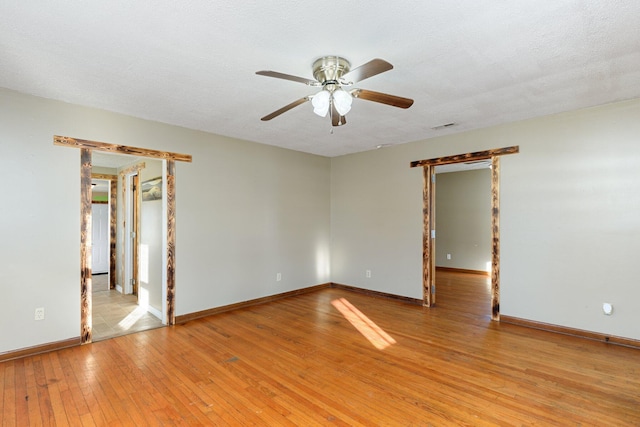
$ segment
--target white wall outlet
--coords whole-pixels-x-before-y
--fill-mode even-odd
[[[276,281],[281,281],[282,279],[282,275],[279,271],[276,275]]]
[[[35,309],[34,320],[38,321],[40,320],[44,320],[45,316],[45,311],[44,307],[40,307]]]
[[[372,277],[371,274],[371,270],[367,270],[369,269],[365,270],[365,276],[366,278],[370,278]]]
[[[451,254],[448,253],[446,256],[447,260],[451,260],[452,258],[451,259]]]
[[[603,313],[606,315],[611,315],[613,312],[613,308],[612,304],[604,302],[602,306]]]

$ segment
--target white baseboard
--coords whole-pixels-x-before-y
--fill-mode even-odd
[[[161,311],[149,305],[148,307],[147,305],[147,311],[159,319],[162,320],[162,315]]]

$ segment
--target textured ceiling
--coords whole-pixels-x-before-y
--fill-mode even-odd
[[[432,1],[278,1],[112,0],[108,1],[4,0],[0,2],[0,86],[30,94],[311,153],[332,156],[374,149],[377,144],[392,145],[640,96],[640,0]],[[259,118],[317,90],[298,83],[255,75],[255,71],[266,69],[311,78],[311,62],[323,55],[341,55],[355,67],[377,57],[393,63],[394,69],[361,82],[358,87],[415,99],[408,111],[363,100],[355,100],[346,125],[330,133],[329,119],[314,115],[308,103],[265,123]],[[431,129],[451,121],[458,125],[440,130]]]

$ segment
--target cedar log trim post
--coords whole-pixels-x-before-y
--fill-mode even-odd
[[[92,210],[91,201],[92,197],[91,192],[91,161],[92,153],[90,149],[82,148],[81,151],[81,218],[80,225],[81,229],[80,236],[80,259],[81,311],[81,342],[91,342],[92,338],[92,273],[91,269],[92,261],[92,254],[91,250],[92,240],[92,225],[91,218]]]
[[[167,290],[167,322],[170,326],[175,324],[175,242],[176,238],[175,233],[175,161],[171,160],[166,160],[167,196],[167,262],[166,270]]]

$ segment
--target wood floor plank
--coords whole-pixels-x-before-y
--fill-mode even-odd
[[[148,425],[327,425],[348,426],[371,425],[604,425],[640,425],[640,351],[633,349],[491,321],[489,288],[485,276],[437,271],[438,305],[432,309],[333,287],[195,320],[177,326],[147,331],[43,355],[0,363],[0,407],[3,426],[40,425],[107,425],[111,426]]]
[[[299,358],[300,352],[286,351],[281,343],[263,339],[246,340],[242,334],[257,328],[241,324],[246,322],[236,322],[235,315],[227,318],[230,336],[233,341],[232,346],[236,350],[234,358],[244,361],[250,366],[255,362],[255,372],[263,372],[266,365],[271,367],[268,377],[274,379],[271,381],[287,383],[296,396],[303,398],[305,402],[313,402],[318,405],[313,409],[321,409],[324,419],[342,420],[353,426],[361,423],[367,419],[358,420],[360,415],[349,407],[339,407],[336,403],[336,399],[332,399],[328,394],[333,392],[333,388],[325,388],[322,383],[316,382],[309,378],[308,374],[311,368],[309,364]],[[277,375],[281,371],[287,374],[283,376]],[[260,359],[254,362],[257,357],[256,353],[260,355]],[[317,388],[322,388],[323,392],[319,393]],[[257,329],[264,330],[264,326]],[[309,350],[303,349],[303,353]],[[237,331],[238,336],[234,336]]]
[[[175,374],[180,370],[172,368],[162,352],[164,340],[158,334],[158,339],[150,340],[145,347],[147,351],[147,356],[142,363],[144,363],[146,375],[153,384],[158,394],[162,395],[166,402],[165,406],[153,412],[160,425],[170,425],[184,423],[191,425],[205,425],[210,424],[212,420],[205,415],[188,397],[188,393],[183,392],[181,387],[169,387],[172,379],[179,380]],[[181,412],[175,408],[185,408],[188,410]],[[162,331],[165,332],[172,330],[167,328]],[[167,422],[171,424],[162,424]]]
[[[83,366],[82,358],[87,349],[81,347],[79,352],[73,352],[69,353],[68,357],[61,359],[61,364],[63,369],[65,381],[69,387],[64,394],[69,401],[65,406],[70,410],[72,417],[71,424],[75,424],[78,422],[89,422],[89,417],[85,416],[91,413],[86,403],[83,392],[83,388],[87,386],[80,375],[76,376],[76,372],[78,368]],[[93,423],[92,418],[90,423]]]
[[[6,370],[0,369],[0,413],[1,415],[4,411],[5,401],[5,386],[7,381],[6,377],[8,371]],[[0,420],[0,426],[2,425]]]
[[[61,403],[65,409],[65,414],[69,424],[72,425],[81,425],[81,420],[76,407],[73,403],[72,391],[69,389],[60,391],[60,395]]]
[[[2,426],[11,426],[16,425],[16,409],[17,411],[16,396],[15,369],[15,361],[7,361],[0,364],[0,370],[2,370],[3,384],[4,385],[3,389]]]
[[[42,357],[44,376],[40,381],[44,381],[40,385],[47,388],[50,400],[53,419],[56,426],[63,427],[69,425],[65,410],[60,393],[60,378],[63,378],[58,359],[61,352],[51,352],[40,356]]]
[[[39,355],[32,358],[33,364],[31,369],[32,369],[33,374],[28,376],[30,393],[33,393],[38,399],[30,399],[34,403],[38,402],[34,407],[30,407],[30,412],[34,415],[30,418],[40,419],[41,425],[48,426],[55,425],[55,417],[53,411],[49,390],[47,386],[47,381],[42,360],[43,356]]]
[[[15,361],[15,377],[14,381],[15,387],[15,417],[17,422],[26,424],[27,425],[31,422],[30,417],[28,399],[29,399],[27,387],[27,373],[25,364],[28,364],[25,359],[20,359]]]

